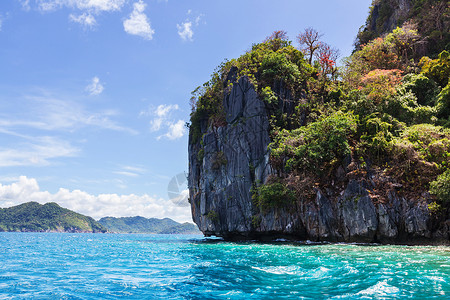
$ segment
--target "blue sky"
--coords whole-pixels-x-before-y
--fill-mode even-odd
[[[319,0],[315,1],[289,0],[268,1],[264,0],[200,0],[5,0],[0,2],[0,207],[6,207],[33,200],[43,203],[53,201],[97,219],[104,216],[120,216],[171,217],[179,221],[190,221],[190,209],[168,200],[167,187],[172,177],[187,170],[187,133],[184,123],[189,120],[189,100],[191,91],[206,81],[212,72],[224,59],[237,57],[276,30],[286,30],[291,40],[306,27],[312,27],[323,33],[323,40],[340,50],[342,57],[350,54],[358,28],[365,23],[371,0]]]

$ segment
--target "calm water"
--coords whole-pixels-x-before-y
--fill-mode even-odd
[[[450,299],[450,247],[368,246],[346,245],[310,245],[291,243],[258,244],[252,243],[232,243],[205,239],[201,236],[179,235],[124,235],[90,234],[24,233],[0,233],[0,299],[114,299],[118,298],[135,299],[241,299],[245,298],[262,299],[290,298],[295,299],[388,299],[392,298]]]

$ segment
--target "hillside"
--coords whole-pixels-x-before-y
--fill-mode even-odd
[[[138,216],[134,217],[124,217],[120,218],[110,217],[105,217],[99,220],[100,224],[107,228],[109,232],[120,233],[134,233],[157,234],[184,234],[199,233],[198,229],[195,225],[188,223],[181,224],[168,218],[161,219],[153,218],[146,218]]]
[[[15,232],[95,232],[106,232],[106,229],[92,218],[82,215],[61,207],[55,203],[49,203],[42,205],[36,202],[29,202],[20,205],[8,208],[0,208],[0,231]]]
[[[406,24],[414,25],[419,34],[422,38],[415,45],[420,51],[421,55],[427,55],[434,58],[443,50],[450,50],[450,2],[446,0],[374,0],[370,9],[369,15],[365,25],[361,28],[356,40],[356,46],[360,51],[361,46],[378,37],[381,37],[391,32],[397,27],[401,27]]]
[[[268,239],[285,236],[300,239],[357,242],[408,243],[450,243],[450,55],[440,43],[433,44],[432,58],[425,56],[418,46],[424,39],[429,41],[431,37],[418,30],[413,17],[406,13],[400,27],[386,28],[386,33],[367,41],[345,61],[342,68],[336,67],[337,51],[320,39],[320,34],[310,27],[297,36],[298,46],[294,47],[284,31],[277,31],[238,58],[224,62],[204,85],[193,91],[191,120],[189,128],[189,174],[190,200],[194,221],[205,235],[214,235],[232,239],[251,238]],[[414,14],[429,17],[431,12],[426,6],[419,6]],[[391,10],[398,9],[393,1],[374,1],[387,4]],[[441,18],[447,19],[445,9]]]

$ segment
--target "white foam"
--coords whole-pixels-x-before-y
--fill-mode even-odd
[[[385,281],[381,281],[372,286],[357,293],[357,295],[361,295],[380,296],[392,296],[398,293],[399,289],[396,287],[388,284],[386,280]]]

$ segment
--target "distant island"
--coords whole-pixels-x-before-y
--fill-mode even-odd
[[[92,218],[61,207],[55,203],[47,203],[43,205],[36,202],[29,202],[8,208],[0,208],[0,232],[63,232],[86,233],[103,233],[108,232],[106,228]]]
[[[123,217],[119,218],[111,217],[106,217],[99,220],[100,224],[107,228],[109,232],[120,233],[135,233],[158,234],[199,234],[200,232],[195,224],[187,223],[179,223],[169,218],[160,219],[154,218],[146,218],[138,216],[133,217]]]
[[[0,208],[0,232],[60,232],[83,233],[130,233],[153,234],[196,234],[200,233],[198,229],[194,224],[188,223],[179,223],[169,218],[160,219],[154,218],[145,218],[140,216],[115,218],[117,217],[105,217],[96,222],[92,217],[83,215],[62,207],[55,203],[48,203],[43,205],[36,202],[29,202],[8,208]]]

